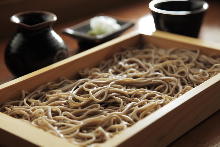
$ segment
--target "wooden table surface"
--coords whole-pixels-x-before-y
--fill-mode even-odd
[[[204,146],[213,147],[220,147],[220,110],[198,125],[175,141],[169,146],[173,147],[206,147]],[[146,33],[147,34],[155,31],[153,20],[148,8],[146,2],[137,2],[137,3],[130,5],[123,6],[118,8],[102,12],[100,13],[107,15],[128,20],[132,20],[136,22],[136,25],[131,29],[125,32],[126,33],[133,31],[138,31],[142,33]],[[209,2],[210,7],[208,11],[205,16],[203,24],[201,30],[199,38],[203,40],[216,43],[220,45],[220,1],[213,0]],[[71,22],[56,27],[55,29],[62,37],[65,41],[69,48],[71,54],[73,55],[77,50],[77,42],[73,39],[69,37],[62,34],[61,31],[64,28],[73,25],[93,16],[92,15],[83,18],[79,20],[75,20]],[[4,50],[7,42],[7,38],[5,41],[0,42],[0,83],[4,83],[14,78],[7,69],[4,62]]]

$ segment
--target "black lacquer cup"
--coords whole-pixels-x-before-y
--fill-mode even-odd
[[[149,7],[153,16],[156,29],[159,30],[188,36],[193,37],[198,37],[203,19],[205,13],[208,8],[208,3],[204,1],[200,0],[153,0],[149,3]]]

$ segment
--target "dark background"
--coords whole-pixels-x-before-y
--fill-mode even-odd
[[[94,14],[99,13],[108,9],[113,9],[119,7],[123,5],[127,5],[134,2],[140,1],[142,0],[0,0],[0,40],[7,39],[15,30],[16,26],[13,25],[10,21],[10,16],[11,16],[16,13],[24,11],[36,10],[40,10],[49,11],[54,13],[57,15],[58,19],[55,25],[57,25],[69,22],[75,20],[79,19],[79,18]],[[147,6],[147,1],[149,0],[145,0],[146,2],[146,8]]]

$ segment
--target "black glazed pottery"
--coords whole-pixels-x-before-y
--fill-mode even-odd
[[[67,27],[69,28],[64,29],[63,33],[64,33],[78,40],[79,51],[83,51],[90,48],[94,47],[100,44],[110,40],[118,36],[123,32],[134,25],[134,23],[130,21],[127,21],[116,19],[117,23],[122,27],[120,29],[111,33],[106,34],[102,35],[94,36],[88,34],[89,31],[91,30],[90,25],[90,19],[83,22],[73,26]]]
[[[149,7],[153,16],[155,24],[156,29],[173,33],[194,37],[198,37],[200,29],[203,19],[205,13],[208,8],[208,3],[204,1],[200,0],[153,0],[149,3]]]
[[[52,13],[43,11],[26,11],[28,12],[17,13],[11,17],[11,21],[18,26],[17,30],[9,43],[6,48],[5,55],[5,61],[7,66],[16,78],[17,77],[21,76],[39,69],[46,66],[63,59],[68,56],[67,48],[64,42],[60,36],[53,30],[52,25],[57,19],[56,15]]]

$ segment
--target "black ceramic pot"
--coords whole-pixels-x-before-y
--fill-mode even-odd
[[[170,32],[193,37],[198,37],[200,29],[203,19],[203,17],[205,13],[208,8],[208,3],[202,0],[152,0],[149,5],[149,7],[153,16],[155,24],[156,29],[159,30]]]
[[[12,22],[18,25],[17,31],[12,38],[7,47],[5,53],[5,58],[6,64],[10,71],[17,77],[21,76],[41,68],[63,59],[68,56],[67,48],[64,42],[60,36],[52,29],[52,25],[57,19],[56,15],[52,13],[43,11],[32,11],[30,12],[25,12],[16,14],[11,17]]]

